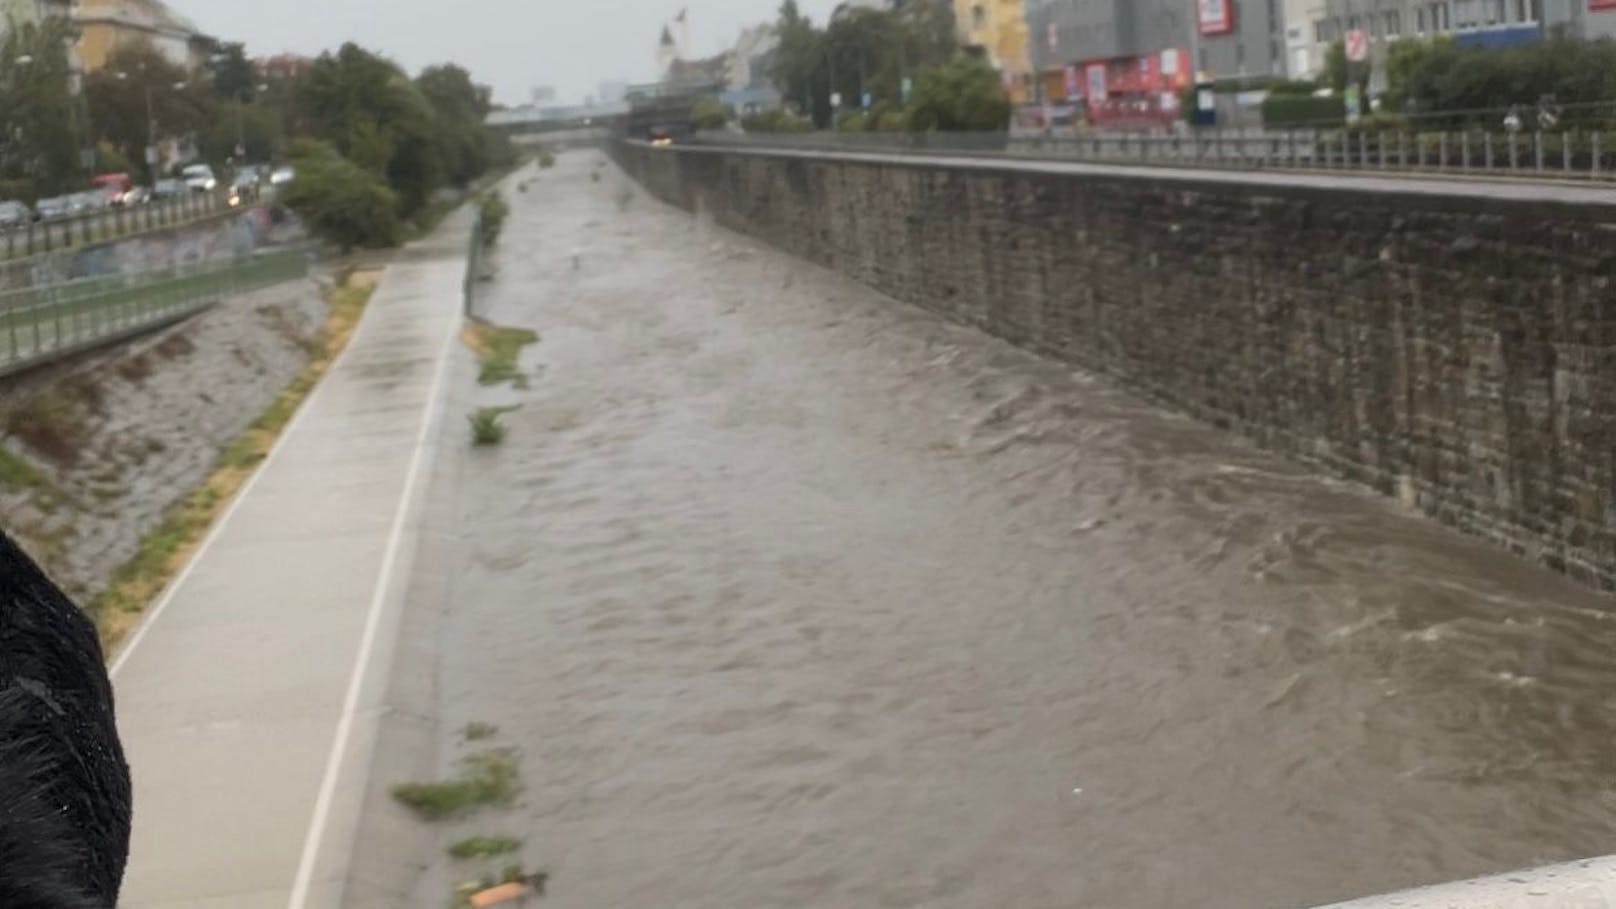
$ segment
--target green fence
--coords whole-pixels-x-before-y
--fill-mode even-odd
[[[231,295],[307,276],[310,256],[303,249],[273,253],[227,264],[172,268],[133,275],[85,279],[0,294],[0,376],[65,355],[163,325],[198,312]]]

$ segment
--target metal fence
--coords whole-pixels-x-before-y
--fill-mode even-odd
[[[220,192],[189,192],[173,197],[136,205],[108,208],[0,229],[0,261],[109,240],[177,225],[225,212],[230,208],[227,194]]]
[[[269,253],[229,264],[169,269],[114,277],[85,279],[0,294],[0,375],[13,373],[65,355],[158,327],[201,311],[232,295],[308,275],[310,253],[300,249]]]
[[[1567,130],[1552,132],[1442,131],[1325,129],[1224,131],[1214,129],[1173,133],[1100,133],[1072,136],[1011,135],[1000,133],[829,133],[783,134],[701,133],[696,143],[780,148],[978,156],[1009,156],[1040,159],[1222,168],[1422,174],[1497,178],[1573,180],[1604,183],[1616,181],[1616,131]]]

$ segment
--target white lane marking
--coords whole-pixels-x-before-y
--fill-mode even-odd
[[[322,380],[300,406],[257,468],[240,488],[178,574],[170,583],[120,651],[109,669],[109,677],[115,681],[137,648],[170,605],[195,569],[229,525],[234,515],[275,461],[313,407],[327,384]],[[349,351],[357,346],[363,326],[363,320],[359,330],[328,368],[326,376],[336,371]],[[373,295],[380,295],[386,278],[373,290]]]
[[[373,657],[379,625],[391,588],[394,571],[409,512],[416,497],[429,440],[438,421],[443,402],[441,393],[452,346],[461,328],[457,310],[456,316],[449,319],[449,328],[441,345],[426,408],[391,529],[344,702],[288,904],[288,909],[304,909],[330,814],[336,786],[352,732],[365,677]]]

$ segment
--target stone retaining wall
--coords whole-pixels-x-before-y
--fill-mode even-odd
[[[1132,174],[773,154],[745,150],[617,145],[618,162],[654,195],[914,303],[1053,357],[1116,377],[1140,392],[1406,501],[1438,519],[1593,584],[1616,589],[1616,308],[1611,279],[1616,263],[1616,211],[1598,206],[1356,189],[1315,180],[1284,187]]]

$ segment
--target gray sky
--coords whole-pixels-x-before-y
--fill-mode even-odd
[[[566,101],[580,101],[605,80],[649,81],[655,77],[655,48],[662,27],[687,3],[691,55],[706,56],[732,44],[741,26],[774,19],[779,0],[274,0],[167,0],[175,10],[192,18],[203,30],[224,40],[244,41],[253,56],[289,51],[311,55],[351,39],[389,56],[413,72],[428,64],[455,61],[467,67],[478,81],[494,86],[497,99],[508,104],[523,102],[534,85],[553,85]],[[802,9],[821,25],[839,0],[798,0]]]

